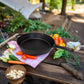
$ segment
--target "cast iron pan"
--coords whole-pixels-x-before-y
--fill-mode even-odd
[[[49,51],[54,47],[61,48],[66,50],[73,51],[72,49],[67,49],[66,47],[62,47],[55,44],[54,39],[49,36],[49,35],[41,33],[29,33],[27,34],[19,35],[18,39],[17,37],[17,42],[19,46],[24,53],[24,54],[35,55],[39,55],[47,53]]]

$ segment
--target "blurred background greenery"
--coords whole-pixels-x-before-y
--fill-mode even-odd
[[[62,7],[62,0],[45,0],[45,1],[48,5],[50,9],[61,9]],[[70,6],[71,9],[74,9],[74,5],[77,4],[84,4],[84,0],[67,0],[67,6]]]

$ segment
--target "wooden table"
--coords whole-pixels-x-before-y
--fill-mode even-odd
[[[46,79],[54,81],[65,84],[84,84],[84,80],[79,80],[74,77],[68,72],[63,68],[62,67],[50,64],[48,63],[52,63],[57,64],[55,63],[60,61],[58,60],[53,60],[52,56],[53,57],[52,51],[49,56],[41,63],[36,67],[38,68],[33,69],[33,68],[27,65],[24,66],[27,68],[27,74],[35,76]],[[5,69],[12,65],[12,64],[5,63],[1,61],[0,62],[0,67],[1,69]],[[82,67],[81,71],[84,75],[84,57],[81,53],[80,56]]]
[[[53,60],[53,55],[55,51],[54,49],[52,52],[51,50],[51,52],[47,58],[34,69],[31,67],[27,65],[24,66],[27,68],[27,74],[34,76],[35,76],[46,79],[50,80],[64,84],[84,84],[84,78],[83,80],[79,80],[74,77],[67,71],[63,68],[59,66],[55,65],[56,64],[61,61],[60,59],[58,60],[59,59]],[[80,58],[80,60],[82,67],[81,71],[84,77],[84,54],[79,54]],[[0,69],[4,69],[4,70],[8,68],[10,66],[14,64],[11,64],[5,63],[1,61],[0,62]],[[6,46],[4,46],[0,48],[0,53],[1,55],[4,50],[5,48],[6,50]],[[78,56],[78,53],[74,53],[77,54]]]

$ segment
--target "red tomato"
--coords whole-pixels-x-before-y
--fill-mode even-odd
[[[59,41],[57,40],[55,40],[55,44],[58,45],[59,45]]]
[[[59,46],[61,46],[65,47],[66,46],[65,43],[60,43]]]
[[[63,43],[63,40],[60,40],[59,43]]]
[[[62,37],[59,37],[59,40],[63,40]]]
[[[58,40],[59,38],[60,37],[56,37],[55,40]]]
[[[22,59],[26,60],[27,59],[26,55],[22,55]]]
[[[63,41],[62,37],[59,37],[59,43],[63,43]]]

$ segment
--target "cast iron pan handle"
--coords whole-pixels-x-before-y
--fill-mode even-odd
[[[54,47],[59,48],[70,51],[70,52],[74,52],[74,50],[70,48],[59,46],[55,44]]]

